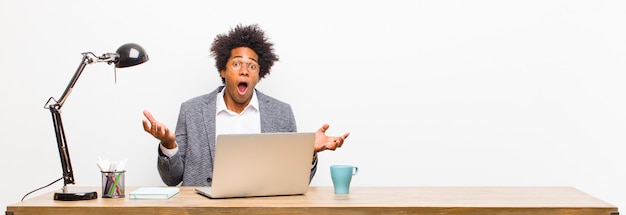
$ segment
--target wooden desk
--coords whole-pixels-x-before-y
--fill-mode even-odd
[[[532,214],[603,215],[619,215],[617,207],[570,187],[352,187],[349,195],[335,195],[331,187],[312,187],[305,195],[222,199],[210,199],[195,193],[194,187],[181,187],[181,193],[167,200],[132,200],[128,198],[128,192],[125,199],[100,199],[70,202],[53,200],[53,192],[7,206],[6,214],[127,214],[213,214],[217,213],[240,214],[477,214],[485,215],[492,214]],[[137,189],[139,187],[127,187],[127,192]],[[88,190],[99,190],[98,186]]]

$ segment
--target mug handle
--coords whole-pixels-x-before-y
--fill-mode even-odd
[[[353,168],[353,172],[352,175],[357,175],[358,173],[358,167],[354,166]]]

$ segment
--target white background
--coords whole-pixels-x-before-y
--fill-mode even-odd
[[[266,32],[280,57],[271,74],[258,85],[259,90],[293,105],[300,131],[315,131],[324,123],[330,123],[329,135],[351,134],[344,147],[337,151],[321,153],[318,173],[311,185],[331,186],[328,167],[332,164],[355,164],[361,171],[353,180],[353,186],[571,186],[621,208],[626,207],[626,159],[622,145],[626,142],[626,10],[625,1],[532,0],[528,1],[293,1],[68,1],[0,0],[0,130],[3,172],[0,181],[0,207],[19,202],[23,195],[62,176],[50,113],[43,107],[48,98],[60,96],[80,62],[82,52],[93,52],[97,55],[115,51],[122,43],[133,42],[142,45],[149,54],[150,62],[133,68],[118,69],[116,85],[112,66],[104,64],[88,65],[63,108],[63,118],[76,179],[76,186],[100,186],[100,180],[96,162],[98,156],[113,160],[128,158],[127,186],[163,185],[156,170],[157,142],[141,129],[142,110],[148,109],[161,121],[174,128],[181,102],[212,90],[221,83],[209,50],[214,37],[239,24],[258,23]],[[29,198],[62,187],[62,181],[33,194]]]

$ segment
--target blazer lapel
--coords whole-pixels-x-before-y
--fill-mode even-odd
[[[209,147],[211,152],[211,160],[213,160],[215,153],[216,129],[215,131],[216,125],[216,118],[215,120],[216,112],[216,98],[218,93],[223,90],[223,86],[217,87],[217,89],[210,93],[207,99],[207,105],[201,109],[206,131],[207,137],[207,142],[209,143]]]

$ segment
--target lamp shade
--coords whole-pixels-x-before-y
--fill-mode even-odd
[[[115,64],[115,67],[119,68],[123,68],[137,65],[145,62],[149,60],[148,55],[142,47],[137,44],[133,43],[128,43],[119,47],[116,52],[119,56],[119,58]]]

